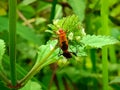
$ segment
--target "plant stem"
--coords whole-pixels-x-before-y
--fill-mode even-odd
[[[108,1],[104,0],[100,0],[102,1],[101,10],[101,21],[102,27],[101,34],[104,35],[109,35],[110,31],[109,32],[108,19],[108,9],[109,11],[108,2],[109,0]]]
[[[50,19],[50,23],[52,23],[52,21],[54,18],[55,14],[55,10],[57,2],[57,0],[53,0],[52,5],[52,7]]]
[[[108,48],[106,46],[102,48],[102,65],[103,71],[102,69],[103,73],[102,77],[103,75],[103,90],[108,90],[108,57],[107,59],[108,55],[108,51],[107,53]]]
[[[95,74],[96,72],[96,67],[97,69],[96,64],[96,57],[95,52],[96,54],[95,49],[91,49],[90,51],[90,55],[92,64],[92,70]]]
[[[90,50],[90,54],[92,65],[92,72],[95,73],[96,73],[96,67],[97,69],[96,64],[96,54],[95,56],[96,51],[95,53],[96,49],[92,49]],[[94,77],[93,80],[94,85],[93,90],[98,90],[97,85],[97,81]]]
[[[21,76],[24,77],[27,74],[27,71],[25,69],[16,63],[16,70],[18,72],[19,76]],[[9,65],[9,56],[6,55],[3,56],[3,61],[5,61],[5,65]],[[37,82],[41,84],[43,89],[46,90],[47,89],[46,86],[42,83],[40,81],[33,77],[32,80],[36,81]],[[6,82],[7,83],[10,84],[10,80],[5,79],[4,82]],[[4,79],[5,75],[0,75],[1,78],[2,80]],[[1,74],[1,73],[0,74]],[[2,73],[3,74],[3,73]],[[4,77],[3,76],[4,76]],[[2,78],[3,78],[3,79]],[[22,86],[21,87],[22,87]]]
[[[39,61],[42,61],[37,64],[38,65],[33,66],[33,67],[24,78],[19,81],[20,84],[23,85],[35,75],[44,65],[44,63],[52,53],[56,50],[57,44],[56,45],[51,51],[50,51],[46,57]]]
[[[105,35],[109,35],[108,19],[108,7],[109,9],[108,4],[109,0],[101,0],[101,19],[102,29],[101,34]],[[102,74],[103,78],[103,90],[108,90],[108,52],[107,51],[108,47],[106,46],[102,48],[102,64],[103,70],[102,69],[103,72],[103,76]]]
[[[111,45],[109,48],[109,54],[111,63],[116,63],[117,62],[116,58],[115,49],[114,45]]]
[[[15,47],[16,43],[16,8],[17,0],[9,0],[9,49],[10,61],[11,75],[11,81],[13,86],[15,86],[17,82],[16,73],[16,64],[15,66],[16,62],[16,45]]]

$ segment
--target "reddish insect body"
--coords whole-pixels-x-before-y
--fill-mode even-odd
[[[72,57],[71,52],[68,51],[68,42],[65,31],[61,29],[58,29],[60,30],[56,33],[59,35],[59,41],[61,50],[62,48],[63,54],[62,55],[67,58],[71,58]]]

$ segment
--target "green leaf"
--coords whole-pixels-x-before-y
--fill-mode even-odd
[[[58,19],[53,21],[54,26],[58,28],[57,29],[61,28],[68,32],[71,31],[75,31],[75,29],[80,29],[78,27],[80,24],[78,17],[79,16],[73,15],[71,15],[67,17],[63,17],[62,19]]]
[[[22,3],[22,5],[28,5],[36,1],[37,0],[23,0]]]
[[[42,45],[39,47],[39,50],[38,50],[38,57],[37,57],[36,66],[38,63],[43,63],[44,64],[44,66],[54,62],[60,57],[58,57],[58,49],[57,49],[54,52],[50,53],[51,51],[56,45],[57,44],[57,40],[53,40],[48,42],[46,45]],[[46,60],[44,61],[44,60]],[[51,54],[51,55],[50,54]],[[49,55],[50,55],[50,56]],[[48,56],[49,56],[49,57]],[[45,59],[46,58],[46,59]]]
[[[5,52],[5,42],[4,41],[0,39],[0,60],[2,60],[2,58]]]
[[[51,7],[51,3],[43,2],[45,1],[39,0],[40,1],[37,0],[36,13],[39,13],[45,10],[46,10]]]
[[[35,10],[32,6],[28,5],[24,6],[25,5],[19,5],[18,7],[19,9],[26,18],[30,18],[34,17],[36,11]]]
[[[17,34],[18,34],[23,38],[36,44],[40,45],[41,43],[41,42],[38,36],[33,32],[34,30],[28,27],[21,25],[23,24],[17,23]],[[2,32],[4,30],[8,30],[8,18],[0,17],[0,32]]]
[[[16,63],[16,67],[17,75],[19,77],[17,77],[19,80],[25,76],[28,72],[29,71],[25,70],[26,69],[20,66],[20,65]],[[3,61],[4,65],[6,65],[8,69],[9,66],[10,64],[9,60],[9,56],[8,55],[4,55],[3,57]],[[39,84],[43,87],[42,88],[46,90],[47,87],[40,81],[36,78],[34,77],[32,77],[32,81],[33,80],[36,82],[41,83]],[[8,71],[10,70],[7,69],[7,70]],[[5,69],[4,68],[4,70],[5,70]],[[3,90],[4,90],[4,89],[3,88]],[[6,90],[6,89],[5,88],[5,90]],[[28,88],[28,90],[29,90],[29,89]]]
[[[30,80],[24,87],[19,90],[42,90],[42,89],[41,85],[36,82]]]
[[[116,78],[109,82],[111,83],[109,84],[118,83],[120,84],[120,77],[114,77]]]
[[[85,14],[85,7],[86,5],[85,0],[68,0],[68,2],[72,8],[75,14],[78,15],[80,21],[82,22],[84,20]]]
[[[120,77],[114,77],[116,78],[111,81],[110,80],[110,84],[109,82],[110,86],[114,88],[114,90],[120,90],[120,84],[119,86],[120,82]]]
[[[82,38],[80,37],[84,36],[85,33],[83,29],[84,29],[83,26],[79,21],[78,16],[74,15],[70,15],[72,16],[64,17],[62,19],[58,19],[53,21],[53,24],[50,24],[49,27],[55,32],[59,30],[59,29],[63,29],[66,33],[66,34],[68,37],[69,40],[69,37],[72,37],[72,41],[74,39]]]
[[[94,77],[96,75],[92,74],[90,74],[92,73],[85,70],[76,68],[77,67],[68,66],[64,68],[61,69],[63,70],[59,69],[61,70],[57,73],[63,74],[61,75],[65,75],[65,74],[70,78],[71,78],[73,82],[75,82],[79,80],[81,80],[79,79],[84,77],[85,78],[90,77]]]
[[[114,44],[120,42],[118,40],[112,37],[108,36],[103,36],[97,35],[99,36],[91,35],[93,36],[89,35],[85,35],[87,36],[84,36],[80,42],[81,42],[86,46],[94,47],[99,48],[103,47],[102,46]]]
[[[58,17],[62,17],[62,12],[61,14],[62,10],[62,6],[60,5],[56,5],[56,11],[55,9],[56,14],[55,15],[55,19],[60,18]]]
[[[0,70],[4,71],[3,70],[2,63],[2,59],[5,52],[5,42],[4,41],[0,39]]]
[[[39,36],[38,38],[37,36],[33,31],[32,29],[22,25],[18,23],[17,26],[17,34],[18,34],[23,38],[30,41],[34,42],[36,44],[40,45],[41,44]]]
[[[120,40],[120,29],[114,28],[112,28],[111,33],[112,36]]]

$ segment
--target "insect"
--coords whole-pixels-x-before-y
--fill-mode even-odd
[[[63,51],[63,54],[60,54],[63,55],[64,57],[66,57],[66,58],[72,58],[72,54],[76,55],[74,52],[70,52],[68,51],[68,42],[65,31],[63,29],[60,29],[57,31],[57,33],[59,35],[59,43],[60,43],[60,47],[62,50]],[[71,53],[73,53],[71,54]]]

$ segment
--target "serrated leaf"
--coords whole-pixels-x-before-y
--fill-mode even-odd
[[[51,28],[49,29],[55,30],[59,29],[55,26],[56,25],[50,24],[47,26]]]
[[[104,47],[102,46],[114,44],[120,42],[118,40],[112,37],[108,36],[104,36],[98,35],[99,36],[91,35],[93,36],[89,35],[85,35],[87,36],[84,36],[80,42],[84,44],[86,46],[94,47],[99,48]]]
[[[54,31],[58,31],[59,29],[63,29],[66,33],[66,34],[68,37],[71,33],[73,35],[73,39],[76,39],[77,35],[78,37],[82,37],[84,33],[83,32],[83,27],[81,23],[79,21],[78,16],[74,15],[70,15],[72,16],[64,17],[62,19],[58,19],[53,21],[53,24],[49,24],[49,27]]]
[[[79,16],[74,15],[70,15],[72,16],[64,17],[61,19],[54,20],[53,25],[54,23],[55,27],[59,28],[57,30],[60,28],[61,28],[68,32],[71,31],[76,31],[76,28],[77,30],[80,23],[78,17]],[[53,27],[53,26],[52,25],[52,27]]]
[[[36,66],[38,63],[43,62],[42,60],[44,60],[44,58],[46,58],[46,60],[44,61],[44,65],[47,65],[53,62],[58,59],[58,49],[56,50],[49,57],[47,57],[50,54],[51,50],[55,47],[56,44],[57,44],[57,40],[50,41],[46,45],[42,45],[39,47],[39,50],[38,50],[38,57],[37,57]],[[47,57],[47,58],[46,57]]]
[[[75,14],[78,15],[80,21],[82,22],[84,20],[85,14],[85,7],[86,5],[85,0],[68,0],[68,2],[72,8]]]

